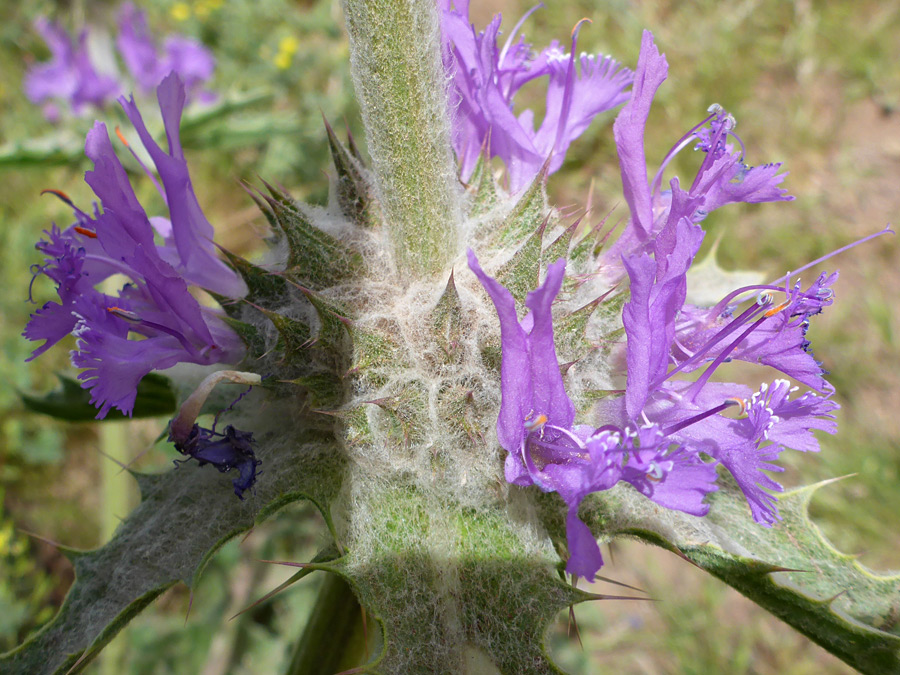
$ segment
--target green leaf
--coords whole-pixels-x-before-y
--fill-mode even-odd
[[[99,410],[90,403],[90,392],[82,388],[79,380],[57,373],[61,388],[43,396],[19,394],[26,408],[32,411],[49,415],[55,418],[75,422],[94,421]],[[176,409],[176,400],[174,391],[168,378],[157,373],[149,373],[139,382],[132,418],[154,417],[171,414]],[[114,407],[102,421],[120,420],[127,417]]]
[[[126,623],[166,589],[181,580],[193,588],[208,561],[226,541],[257,524],[283,506],[301,499],[309,499],[319,508],[334,533],[328,508],[339,487],[343,461],[329,434],[307,432],[286,446],[281,431],[252,429],[258,436],[257,456],[263,461],[258,481],[242,502],[233,494],[230,475],[217,472],[214,467],[185,463],[166,473],[156,475],[136,474],[143,500],[104,547],[88,552],[73,552],[76,580],[55,619],[13,652],[0,656],[0,671],[9,675],[60,674],[81,671]],[[290,419],[288,415],[275,415],[278,420]]]
[[[703,307],[710,307],[714,305],[730,292],[743,287],[765,283],[767,277],[764,273],[753,271],[729,271],[722,268],[718,265],[716,257],[721,237],[715,241],[706,257],[701,261],[694,263],[687,273],[688,283],[688,291],[687,302]]]
[[[659,508],[630,488],[621,487],[598,495],[588,510],[591,529],[619,535],[631,535],[673,551],[728,584],[859,671],[873,674],[900,673],[900,575],[879,575],[863,567],[854,556],[838,552],[808,518],[808,504],[815,491],[830,481],[785,492],[777,502],[783,520],[769,529],[752,522],[744,497],[733,483],[710,496],[711,512],[703,519]]]

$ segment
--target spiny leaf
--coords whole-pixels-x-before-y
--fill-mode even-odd
[[[90,402],[90,392],[82,387],[78,380],[57,373],[61,388],[43,396],[20,394],[24,406],[32,411],[49,415],[55,418],[70,421],[94,421],[98,411]],[[131,418],[153,417],[170,414],[176,409],[176,400],[174,391],[168,378],[157,373],[149,373],[138,383],[136,400]],[[120,420],[127,417],[117,409],[111,409],[103,421]]]
[[[337,408],[344,400],[344,387],[342,381],[337,375],[327,372],[318,372],[310,375],[306,375],[287,381],[303,388],[307,391],[307,401],[310,407],[317,410],[327,410]]]
[[[192,463],[183,464],[165,474],[141,480],[142,502],[122,524],[111,541],[99,549],[75,557],[76,579],[62,608],[53,621],[16,650],[0,657],[0,670],[11,675],[64,674],[77,664],[73,672],[81,671],[109,640],[132,618],[164,590],[180,580],[193,587],[211,556],[227,541],[287,503],[305,498],[316,504],[330,522],[328,507],[339,489],[344,460],[328,434],[304,434],[293,447],[270,452],[268,446],[275,438],[271,432],[260,432],[257,453],[264,465],[254,489],[242,502],[234,496],[229,476]]]
[[[288,579],[241,611],[230,618],[233,619],[262,604],[290,586],[312,573],[319,570],[318,563],[324,563],[331,562],[339,558],[340,554],[335,546],[331,545],[319,551],[312,559],[310,566],[302,568]]]
[[[500,203],[496,182],[488,159],[483,151],[469,179],[468,190],[474,193],[474,198],[471,211],[472,217],[482,216]]]
[[[497,238],[502,243],[514,242],[532,234],[545,222],[549,214],[545,185],[548,163],[545,163],[541,170],[510,212],[502,222],[497,232]]]
[[[496,275],[497,280],[504,285],[518,302],[524,304],[527,294],[538,286],[539,281],[543,232],[549,220],[544,219],[536,230],[504,265],[498,271]]]
[[[280,347],[283,352],[283,357],[285,361],[290,363],[295,362],[299,359],[305,360],[309,357],[302,356],[310,344],[312,333],[310,326],[303,322],[261,307],[256,308],[269,319],[275,327],[280,337]]]
[[[427,434],[427,426],[430,421],[427,415],[428,401],[427,385],[418,381],[409,381],[401,385],[398,390],[391,393],[387,396],[370,402],[382,410],[386,414],[380,419],[376,418],[376,422],[382,422],[383,429],[380,435],[387,446],[405,449],[413,443],[421,442]]]
[[[573,236],[581,222],[580,218],[571,225],[545,249],[542,255],[542,266],[546,266],[555,262],[561,258],[567,258],[570,244]]]
[[[441,358],[444,363],[454,363],[461,357],[460,342],[468,327],[468,323],[455,283],[453,270],[451,273],[447,284],[437,303],[428,316],[437,343],[443,352]]]
[[[239,273],[247,285],[249,291],[246,299],[260,305],[276,305],[281,303],[288,293],[287,281],[282,277],[252,263],[240,256],[223,249],[221,249],[230,265]]]
[[[320,295],[306,288],[298,287],[313,307],[319,320],[319,325],[314,337],[314,344],[316,351],[326,356],[329,367],[339,374],[343,374],[348,368],[347,350],[349,335],[346,313],[343,309],[333,304]]]
[[[900,574],[880,576],[863,567],[854,556],[837,552],[808,517],[808,504],[814,492],[828,482],[792,490],[781,495],[777,503],[783,520],[767,529],[751,521],[744,497],[733,481],[726,481],[726,486],[710,496],[711,510],[705,518],[695,518],[678,512],[647,508],[647,500],[630,489],[617,489],[596,495],[593,526],[605,521],[609,532],[631,535],[672,550],[728,584],[858,670],[870,674],[900,673]]]
[[[569,258],[572,262],[580,263],[599,254],[614,228],[604,233],[601,233],[608,219],[610,214],[607,214],[600,222],[595,225],[577,241],[571,251]]]
[[[602,305],[612,290],[611,290],[598,298],[554,322],[554,341],[563,359],[578,359],[588,350],[592,348],[591,344],[586,338],[586,331],[589,319],[598,307]]]
[[[348,278],[354,278],[364,272],[362,256],[344,243],[314,225],[311,212],[303,205],[295,202],[289,195],[268,183],[263,181],[271,196],[265,198],[275,218],[275,224],[286,239],[288,254],[285,273],[300,283],[305,283],[324,289]]]
[[[335,195],[341,212],[349,219],[361,227],[372,227],[378,224],[380,219],[378,206],[372,196],[372,191],[364,175],[359,161],[338,139],[327,119],[323,117],[335,168],[337,174]]]
[[[371,369],[387,368],[393,370],[407,366],[408,358],[402,346],[395,337],[400,331],[400,327],[393,319],[383,318],[375,325],[362,326],[350,320],[344,320],[344,324],[349,334],[353,344],[353,354],[349,372],[358,373]]]
[[[247,348],[247,357],[252,358],[258,358],[264,354],[265,350],[265,340],[256,327],[243,321],[225,315],[222,319],[241,339]]]

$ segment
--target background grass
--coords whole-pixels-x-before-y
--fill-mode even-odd
[[[710,216],[708,243],[721,234],[720,261],[728,268],[761,269],[776,277],[860,236],[880,229],[900,212],[900,3],[871,1],[597,2],[550,1],[523,29],[535,47],[569,39],[570,29],[585,15],[594,21],[580,33],[579,50],[609,52],[633,68],[643,27],[652,30],[671,67],[648,123],[648,159],[651,165],[717,101],[735,114],[751,165],[783,160],[791,173],[785,184],[797,201],[772,205],[728,207]],[[0,295],[0,377],[0,576],[0,649],[11,646],[52,616],[71,580],[71,569],[53,546],[23,534],[24,529],[80,548],[98,545],[133,502],[129,478],[104,469],[96,426],[61,425],[23,413],[15,391],[51,389],[54,369],[66,369],[64,349],[53,350],[32,366],[23,363],[31,348],[19,335],[27,319],[28,265],[39,261],[32,245],[52,220],[68,223],[67,208],[37,194],[46,186],[65,190],[84,205],[92,196],[81,181],[84,162],[51,167],[6,164],[0,171],[0,271],[6,292]],[[264,90],[271,98],[198,134],[189,158],[199,198],[226,247],[251,255],[263,225],[236,180],[274,179],[313,201],[324,199],[329,166],[319,110],[338,126],[344,117],[360,135],[346,66],[347,50],[339,10],[333,2],[191,0],[146,3],[151,26],[161,33],[177,30],[201,38],[214,49],[219,64],[213,88],[223,92]],[[855,473],[819,494],[813,505],[817,520],[831,539],[876,569],[896,566],[900,537],[900,414],[900,354],[897,300],[900,290],[900,248],[895,238],[882,238],[829,263],[841,269],[836,305],[814,320],[810,335],[817,356],[828,368],[841,405],[839,434],[822,439],[823,452],[814,456],[785,454],[787,486]],[[576,611],[584,649],[568,636],[565,616],[551,635],[553,650],[572,673],[841,673],[848,668],[723,585],[667,554],[628,541],[616,547],[605,573],[648,590],[656,603],[597,603]],[[197,591],[190,620],[184,624],[187,591],[175,588],[128,627],[92,669],[112,673],[273,673],[281,670],[315,593],[315,576],[232,623],[224,619],[290,575],[254,561],[266,557],[309,558],[316,530],[298,532],[289,513],[242,542],[232,542],[216,559]],[[115,9],[107,3],[42,3],[20,10],[11,3],[0,4],[0,144],[58,134],[20,94],[25,65],[47,57],[44,45],[28,25],[37,14],[53,15],[71,28],[85,21],[111,28]],[[550,179],[549,190],[557,204],[585,204],[591,184],[597,214],[623,207],[608,115],[571,146],[564,169]],[[109,449],[123,462],[146,449],[139,466],[164,467],[172,452],[153,445],[159,422],[126,422],[134,446]],[[531,3],[502,0],[472,7],[472,19],[479,28],[501,10],[508,30]],[[673,169],[689,176],[697,158],[685,151]],[[41,284],[34,289],[37,302],[51,298],[54,290]],[[91,118],[71,124],[70,135],[82,136]],[[123,118],[112,108],[97,114],[114,125]],[[534,88],[523,99],[540,109],[540,93]],[[152,198],[151,186],[143,185],[141,197]]]

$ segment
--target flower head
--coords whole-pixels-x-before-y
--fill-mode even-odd
[[[553,173],[561,167],[566,151],[573,140],[583,133],[595,116],[622,103],[628,98],[625,90],[632,81],[632,73],[608,56],[583,54],[576,58],[578,26],[573,30],[569,54],[555,41],[536,56],[518,32],[523,22],[539,5],[527,13],[514,28],[502,48],[497,46],[501,20],[499,13],[482,32],[476,33],[468,18],[468,2],[441,1],[445,67],[452,76],[451,97],[454,148],[460,161],[463,180],[470,176],[484,147],[490,157],[500,157],[507,164],[510,192],[517,192],[531,180],[549,159],[548,172]],[[532,110],[513,113],[513,98],[525,83],[547,76],[546,113],[537,130]]]
[[[33,66],[27,73],[24,82],[25,95],[34,103],[42,103],[50,99],[62,99],[68,102],[72,112],[76,116],[85,114],[90,106],[101,107],[113,99],[120,92],[120,85],[114,77],[98,72],[91,60],[87,47],[88,39],[88,30],[81,31],[76,44],[59,24],[54,23],[40,16],[33,25],[47,44],[51,53],[51,61]],[[53,121],[60,112],[53,104],[47,103],[44,108],[45,115]]]
[[[201,99],[209,99],[212,95],[208,92],[199,92],[200,87],[212,77],[215,67],[215,59],[209,50],[197,41],[180,35],[169,35],[165,40],[161,55],[147,26],[146,13],[127,2],[121,9],[118,17],[119,33],[116,42],[125,64],[141,91],[147,93],[154,90],[165,76],[174,71],[179,75],[190,97],[199,93]]]
[[[709,508],[702,503],[703,497],[715,488],[715,466],[701,461],[696,452],[675,443],[654,426],[620,428],[608,425],[599,429],[574,424],[575,407],[566,393],[554,346],[551,307],[562,285],[566,261],[560,260],[548,267],[545,282],[526,297],[529,313],[520,322],[511,293],[483,271],[471,249],[468,254],[469,264],[491,298],[498,314],[501,330],[501,407],[497,427],[498,440],[506,452],[506,479],[520,486],[534,485],[560,494],[568,506],[567,528],[570,556],[567,571],[591,579],[602,564],[599,548],[586,525],[578,517],[578,508],[586,494],[611,488],[621,480],[632,484],[642,493],[664,506],[701,516]]]
[[[29,339],[46,341],[31,354],[33,359],[71,332],[78,341],[72,356],[73,365],[86,369],[78,376],[91,391],[92,402],[99,407],[101,419],[113,405],[128,415],[133,408],[138,381],[151,370],[168,368],[180,362],[207,364],[239,361],[243,351],[240,340],[210,308],[202,307],[188,290],[190,283],[229,297],[239,297],[247,291],[242,279],[215,256],[212,225],[205,218],[193,191],[177,132],[184,104],[184,88],[174,73],[162,82],[157,94],[170,147],[166,153],[150,137],[133,100],[120,100],[157,167],[170,218],[150,218],[137,199],[127,175],[113,149],[105,125],[98,122],[87,136],[86,153],[95,165],[84,177],[100,201],[91,215],[77,208],[63,193],[56,193],[75,210],[76,223],[62,231],[54,225],[37,247],[46,256],[45,262],[34,271],[55,281],[60,303],[48,302],[33,315],[23,334]],[[106,294],[96,286],[116,273],[129,279],[116,296]]]
[[[706,235],[700,224],[709,211],[729,203],[786,200],[778,164],[754,168],[744,165],[744,144],[734,133],[734,118],[717,105],[675,145],[649,183],[643,151],[644,127],[655,92],[667,75],[667,65],[649,33],[645,33],[631,98],[614,123],[625,196],[631,212],[627,229],[602,262],[618,280],[624,275],[630,283],[630,297],[623,307],[627,379],[623,397],[607,397],[595,410],[600,427],[576,423],[575,407],[567,394],[554,347],[552,305],[562,285],[566,264],[561,260],[548,267],[544,283],[526,296],[527,316],[519,320],[511,293],[483,271],[471,249],[468,263],[493,301],[501,328],[501,407],[497,427],[498,442],[506,451],[506,479],[512,483],[557,492],[567,504],[568,572],[591,579],[603,563],[597,543],[577,512],[585,496],[625,482],[661,506],[700,517],[707,513],[706,495],[716,490],[718,464],[728,470],[745,496],[754,520],[769,527],[779,519],[774,493],[783,488],[767,474],[784,470],[776,463],[783,450],[818,451],[814,430],[834,433],[836,404],[820,364],[810,355],[805,335],[810,319],[832,303],[835,274],[824,274],[805,286],[797,275],[823,258],[775,282],[736,289],[711,308],[688,305],[688,272]],[[814,390],[801,392],[786,379],[763,382],[755,392],[743,384],[713,381],[721,366],[735,359],[766,366]],[[700,168],[687,190],[673,177],[668,191],[661,191],[663,170],[677,151],[691,143],[703,154]],[[679,376],[690,371],[702,371],[690,381]]]
[[[28,70],[24,84],[26,96],[34,103],[42,103],[51,99],[65,101],[73,116],[87,115],[91,109],[103,107],[128,88],[128,83],[97,68],[88,48],[90,37],[88,29],[81,30],[76,44],[60,25],[41,17],[33,24],[49,47],[52,57],[49,62],[37,64]],[[179,75],[186,89],[188,97],[209,100],[215,97],[211,92],[202,90],[202,86],[213,76],[215,59],[210,51],[199,42],[180,35],[167,36],[161,55],[147,27],[146,14],[127,2],[119,13],[119,34],[116,40],[119,53],[141,92],[147,94],[155,90],[165,76],[173,72]],[[44,106],[45,116],[55,122],[60,114],[59,106],[48,102]]]
[[[693,141],[705,155],[690,189],[682,190],[675,178],[667,195],[658,192],[662,169],[648,187],[642,149],[643,129],[654,93],[666,75],[666,58],[658,53],[650,34],[645,32],[632,100],[623,110],[614,126],[631,220],[616,248],[631,284],[631,298],[622,311],[626,335],[627,385],[621,418],[625,423],[658,424],[669,439],[713,458],[729,469],[746,496],[755,520],[768,526],[778,518],[774,497],[765,490],[778,491],[782,488],[762,471],[781,471],[774,462],[784,447],[817,451],[818,445],[810,430],[836,431],[832,413],[838,406],[827,397],[832,393],[819,363],[809,354],[805,334],[809,318],[833,302],[831,286],[838,275],[823,275],[807,288],[784,279],[786,286],[768,285],[737,289],[710,310],[686,305],[688,271],[705,235],[698,225],[708,211],[734,201],[767,201],[785,199],[777,164],[752,169],[743,164],[743,142],[739,153],[727,139],[733,135],[734,119],[718,106],[710,107],[710,116],[672,148],[663,165],[682,147]],[[790,423],[780,412],[791,390],[785,379],[763,387],[751,398],[743,385],[710,381],[720,365],[735,359],[770,366],[827,396],[807,392],[790,405]],[[674,379],[676,374],[704,368],[693,383]],[[723,415],[724,410],[738,404],[743,412],[737,420]],[[740,313],[741,298],[763,291]]]

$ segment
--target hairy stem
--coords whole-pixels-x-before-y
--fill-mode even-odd
[[[461,218],[459,187],[451,146],[445,81],[440,52],[440,32],[437,9],[433,0],[342,0],[350,39],[352,72],[373,162],[376,183],[399,270],[412,278],[433,276],[445,269],[457,250],[457,228]]]

